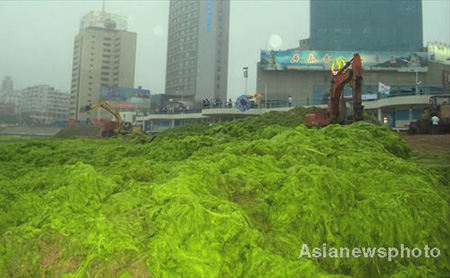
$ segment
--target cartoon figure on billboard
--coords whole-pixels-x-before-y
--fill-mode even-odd
[[[274,52],[272,49],[270,52],[269,65],[271,65],[275,64],[275,61]]]
[[[392,66],[396,64],[397,62],[395,57],[393,56],[391,56],[390,61],[390,63]]]
[[[290,59],[290,63],[298,63],[300,59],[299,58],[299,54],[294,54],[291,60]]]
[[[419,67],[421,65],[421,61],[418,55],[414,54],[414,56],[410,59],[412,60],[410,60],[413,67]]]
[[[313,54],[314,53],[310,53],[309,55],[308,62],[311,63],[315,63],[316,60]]]
[[[333,62],[331,66],[331,70],[333,75],[337,75],[340,70],[344,67],[346,63],[345,58],[341,57],[340,58],[336,58]]]
[[[330,66],[331,59],[330,55],[327,53],[323,58],[322,60],[323,62],[324,69],[330,69],[331,64]]]

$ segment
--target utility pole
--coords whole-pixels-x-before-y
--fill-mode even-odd
[[[248,67],[244,67],[243,70],[244,70],[245,86],[245,92],[246,96],[248,94],[247,89],[248,91]]]
[[[419,65],[415,64],[411,61],[403,59],[400,59],[405,62],[406,62],[412,66],[415,66],[415,94],[418,95],[419,93],[419,87],[420,83],[422,83],[423,82],[419,82],[418,77],[418,75]]]
[[[264,81],[260,80],[258,81],[261,82],[264,86],[264,102],[265,100],[264,107],[267,108],[268,108],[267,103],[268,99],[267,90],[267,85]]]

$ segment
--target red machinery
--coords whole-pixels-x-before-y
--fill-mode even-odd
[[[338,66],[338,70],[335,71],[334,66],[332,67],[331,76],[332,74],[330,97],[327,111],[315,111],[312,113],[306,115],[306,124],[308,127],[319,126],[325,126],[331,123],[344,123],[348,120],[351,122],[363,120],[363,107],[361,98],[362,92],[362,64],[360,54],[354,54],[353,58],[349,61],[341,68]],[[345,101],[343,92],[345,85],[351,81],[352,90],[353,112],[349,119],[346,120],[345,106]]]

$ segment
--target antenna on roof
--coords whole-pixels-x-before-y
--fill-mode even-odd
[[[103,0],[102,3],[102,12],[104,15],[105,11],[105,0]]]

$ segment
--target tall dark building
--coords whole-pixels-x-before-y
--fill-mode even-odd
[[[311,0],[310,5],[311,12],[310,37],[310,49],[315,50],[358,51],[364,50],[369,51],[420,51],[423,47],[422,4],[422,0],[330,0]]]
[[[168,43],[166,78],[166,93],[181,96],[195,96],[196,101],[208,98],[219,98],[225,101],[227,94],[228,50],[229,30],[230,0],[217,1],[209,0],[202,1],[170,0]]]

